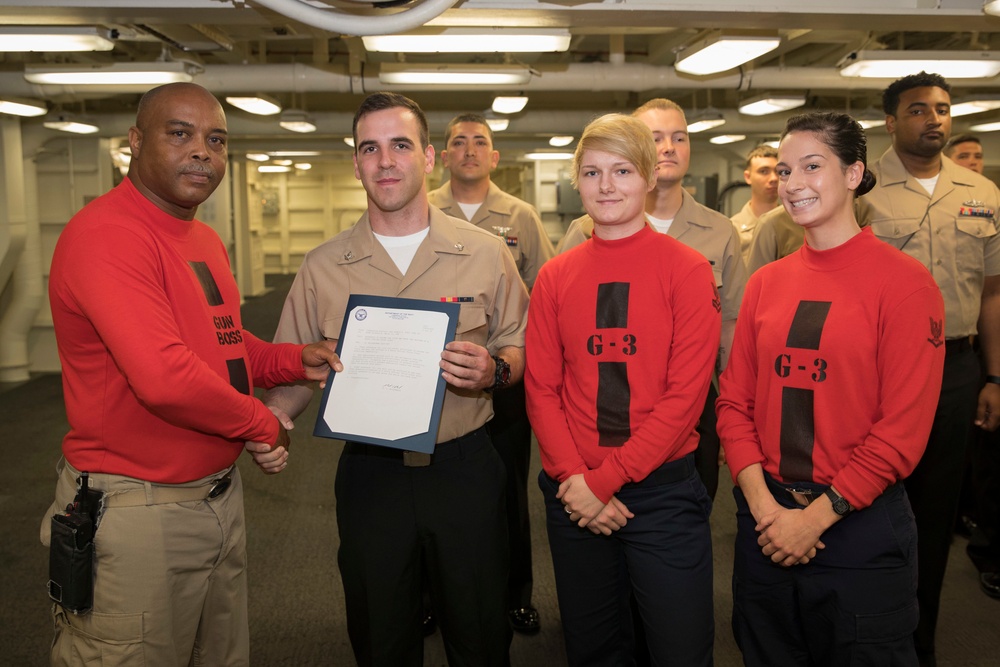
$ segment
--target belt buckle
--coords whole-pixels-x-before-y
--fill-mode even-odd
[[[214,499],[223,494],[228,489],[231,484],[231,472],[224,476],[214,481],[214,482],[207,496],[209,500]]]
[[[788,488],[786,489],[796,503],[802,506],[807,506],[813,502],[819,494],[819,493],[809,489],[793,488]]]
[[[431,455],[427,453],[404,450],[403,453],[403,465],[406,467],[425,467],[431,465]]]

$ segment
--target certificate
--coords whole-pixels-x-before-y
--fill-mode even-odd
[[[339,373],[331,372],[325,388],[314,432],[317,436],[347,440],[427,453],[433,453],[444,399],[445,381],[441,376],[440,357],[445,345],[454,338],[460,305],[456,303],[428,301],[364,295],[350,295],[337,345],[337,352],[345,369]]]

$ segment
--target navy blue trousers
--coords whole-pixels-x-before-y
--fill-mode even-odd
[[[869,507],[852,513],[829,529],[822,537],[825,546],[809,564],[786,567],[778,565],[762,554],[753,518],[740,488],[734,487],[737,510],[737,534],[734,559],[732,628],[746,666],[847,667],[856,665],[911,666],[918,664],[912,636],[917,624],[917,542],[915,521],[902,483],[889,488]],[[780,492],[780,485],[771,480],[772,491],[778,503],[790,508],[798,507],[788,494]],[[796,483],[796,488],[825,489],[823,485]]]
[[[548,533],[569,666],[628,666],[634,664],[635,642],[629,596],[634,594],[644,628],[652,665],[711,666],[714,631],[712,576],[712,553],[709,520],[711,502],[694,468],[693,454],[677,461],[666,463],[641,482],[629,484],[616,495],[635,515],[625,527],[609,536],[594,534],[570,521],[557,495],[558,483],[542,472],[538,479],[546,504]]]

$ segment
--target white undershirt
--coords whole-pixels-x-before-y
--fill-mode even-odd
[[[934,176],[930,178],[922,179],[918,178],[916,179],[927,192],[930,195],[932,195],[939,177],[940,176],[940,172]]]
[[[463,212],[465,216],[468,221],[472,221],[474,216],[482,205],[482,202],[470,204],[460,202],[456,202]]]
[[[373,232],[375,237],[385,249],[401,273],[405,275],[412,260],[418,248],[429,232],[429,226],[414,234],[403,236],[385,236]]]
[[[652,216],[647,213],[645,216],[652,226],[660,233],[666,234],[668,231],[674,219],[660,219]]]

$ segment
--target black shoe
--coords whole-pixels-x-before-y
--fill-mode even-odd
[[[421,623],[423,636],[426,638],[434,634],[436,627],[436,619],[432,610],[428,608],[429,609],[425,609]]]
[[[525,634],[534,634],[540,631],[540,619],[538,611],[532,605],[520,608],[512,609],[508,611],[509,620],[514,631]]]
[[[961,515],[955,526],[955,533],[962,537],[971,538],[972,534],[979,527],[973,519],[966,515]]]
[[[980,585],[983,592],[987,595],[991,597],[1000,599],[1000,573],[994,572],[984,573],[980,575]]]

